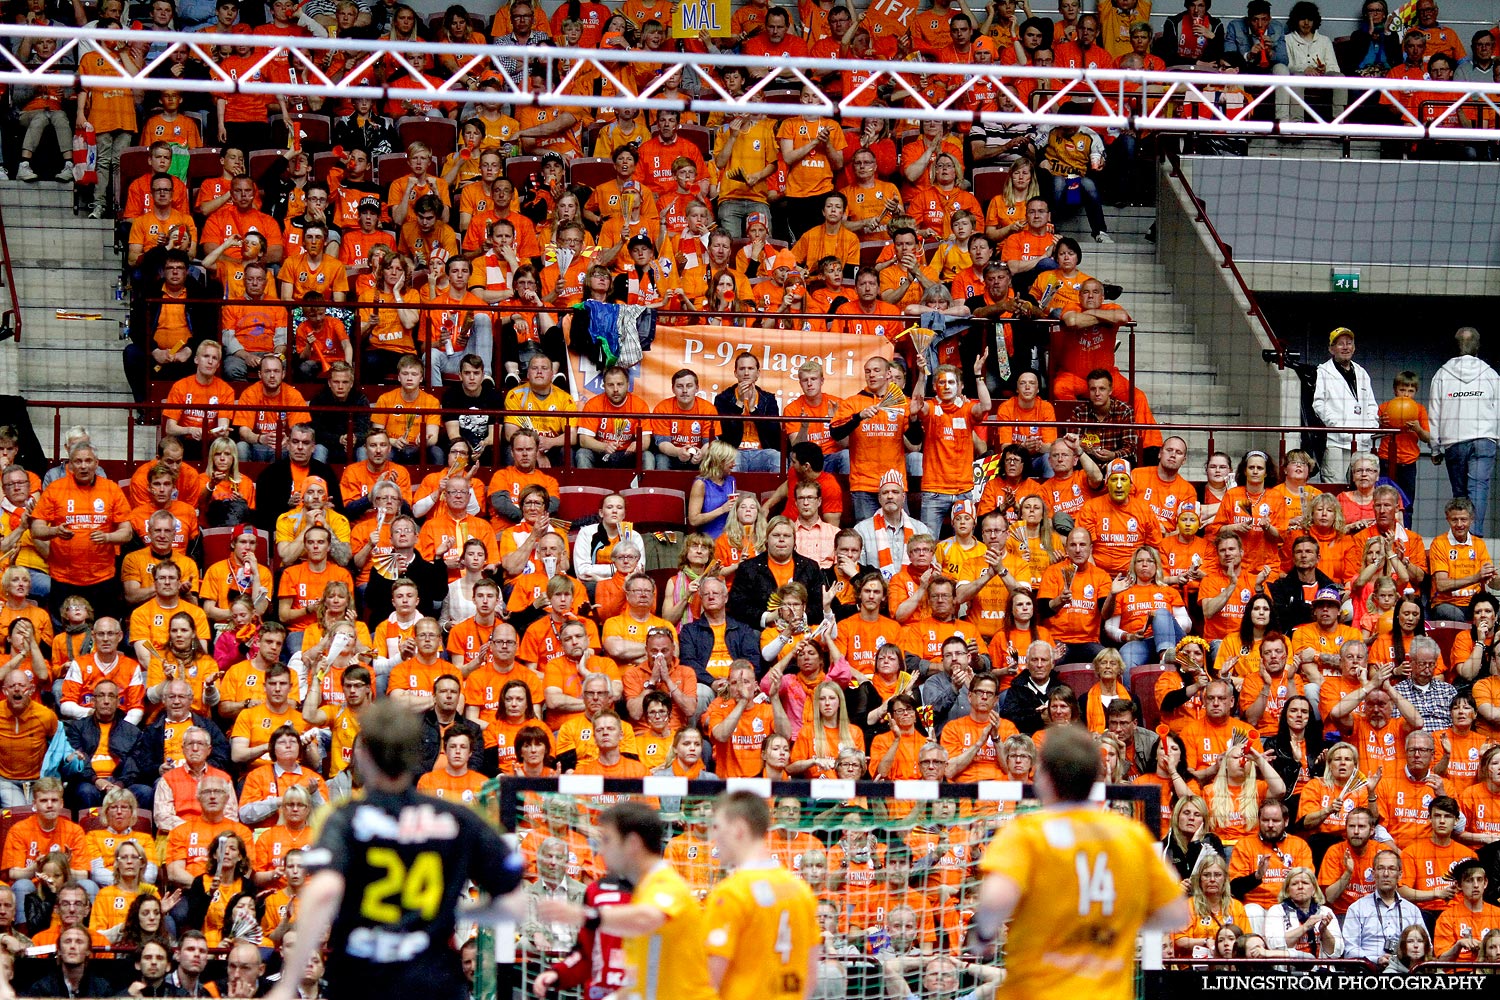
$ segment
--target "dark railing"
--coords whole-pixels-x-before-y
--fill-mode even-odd
[[[3,281],[8,292],[9,308],[0,313],[0,342],[13,335],[18,343],[21,337],[22,325],[21,312],[18,293],[15,282],[7,236],[3,207],[0,207],[0,258],[3,258]]]
[[[1228,271],[1249,303],[1248,315],[1254,318],[1274,347],[1278,368],[1285,370],[1290,364],[1287,345],[1276,333],[1259,305],[1257,297],[1234,261],[1232,247],[1221,238],[1209,215],[1207,206],[1196,193],[1182,168],[1180,157],[1176,151],[1168,151],[1167,155],[1170,165],[1170,176],[1178,182],[1194,207],[1196,221],[1203,224],[1222,257],[1221,267]]]
[[[154,443],[159,436],[162,413],[167,410],[202,410],[207,414],[206,422],[216,422],[221,415],[232,417],[237,412],[337,414],[348,419],[351,436],[355,418],[400,413],[408,416],[435,411],[373,406],[350,407],[263,405],[186,406],[162,401],[144,402],[27,400],[30,408],[51,409],[53,440],[49,450],[54,464],[60,463],[63,438],[62,410],[77,410],[126,413],[139,409],[153,416],[153,422],[140,429]],[[1182,423],[1100,423],[1089,419],[1080,402],[1075,418],[1049,421],[1001,421],[990,415],[983,423],[983,427],[1051,427],[1062,433],[1100,426],[1138,431],[1156,430],[1165,436],[1190,432],[1208,434],[1208,450],[1214,450],[1216,434],[1278,434],[1280,459],[1285,457],[1287,435],[1306,432],[1345,433],[1355,436],[1379,436],[1398,433],[1398,428],[1311,427],[1264,424]],[[602,414],[586,414],[581,411],[551,411],[495,409],[482,412],[498,425],[511,416],[535,420],[566,420],[573,425],[597,420]],[[720,415],[716,419],[772,424],[830,424],[832,418],[773,415]],[[652,411],[624,411],[607,415],[640,421],[635,433],[649,432],[648,422],[664,419],[663,415]],[[126,460],[135,460],[136,423],[126,421]],[[494,470],[500,467],[498,449],[489,449],[477,468]],[[571,442],[567,449],[563,469],[572,468]],[[634,471],[641,471],[639,450]],[[430,471],[441,467],[422,463]],[[278,454],[283,447],[278,440]]]

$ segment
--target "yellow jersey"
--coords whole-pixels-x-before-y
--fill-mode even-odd
[[[664,914],[667,920],[652,934],[625,938],[626,984],[619,993],[623,1000],[717,1000],[717,995],[709,981],[703,929],[704,914],[687,883],[668,862],[662,860],[642,878],[634,891],[632,902],[651,906]]]
[[[980,860],[981,873],[1005,877],[1020,887],[1020,901],[1012,915],[1006,945],[1006,978],[996,1000],[1079,1000],[1129,1000],[1134,996],[1133,973],[1137,933],[1149,916],[1182,896],[1180,885],[1157,852],[1156,846],[1143,825],[1093,805],[1069,804],[1016,816],[997,833]]]
[[[801,1000],[813,984],[807,981],[810,953],[821,937],[816,920],[817,898],[807,883],[768,858],[762,863],[738,868],[711,890],[706,902],[708,956],[726,958],[728,965],[718,987],[722,1000]]]

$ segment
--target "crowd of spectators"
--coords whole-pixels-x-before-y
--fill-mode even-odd
[[[1182,955],[1309,953],[1406,967],[1429,956],[1475,958],[1500,926],[1479,851],[1500,838],[1495,566],[1483,540],[1500,386],[1467,327],[1422,408],[1414,372],[1380,406],[1347,329],[1333,330],[1314,405],[1329,426],[1369,428],[1311,454],[1201,455],[1206,483],[1189,482],[1189,445],[1155,431],[1147,399],[1115,365],[1119,288],[1081,271],[1083,248],[1052,228],[1052,211],[1079,203],[1095,241],[1110,243],[1102,202],[1131,200],[1135,137],[1081,129],[838,122],[813,113],[780,119],[503,107],[481,73],[466,102],[305,102],[238,94],[195,108],[188,92],[88,91],[76,111],[98,136],[97,216],[109,211],[118,153],[139,141],[150,162],[117,203],[132,303],[126,367],[140,403],[165,390],[156,457],[112,482],[81,426],[54,470],[18,466],[19,434],[0,427],[0,807],[30,810],[3,838],[0,949],[57,945],[55,994],[88,995],[90,950],[134,949],[145,990],[197,990],[209,949],[227,948],[230,996],[294,933],[301,851],[317,808],[352,793],[360,708],[376,697],[402,702],[425,723],[423,791],[470,803],[494,774],[1026,781],[1050,729],[1081,725],[1096,733],[1107,778],[1161,788],[1166,853],[1179,867],[1196,916],[1168,945]],[[1147,0],[1113,0],[1095,15],[1066,0],[1056,24],[1000,0],[979,20],[966,10],[822,6],[738,8],[731,38],[681,41],[765,55],[917,55],[936,61],[1333,72],[1315,6],[1299,3],[1283,32],[1260,0],[1226,27],[1197,0],[1154,32]],[[819,890],[830,947],[912,959],[896,973],[956,974],[933,957],[959,945],[979,846],[1013,809],[943,799],[891,816],[889,802],[811,818],[796,798],[778,801],[772,852]],[[733,357],[734,384],[707,400],[694,370],[676,371],[666,399],[641,400],[624,368],[605,368],[592,399],[569,376],[572,307],[586,300],[715,314],[721,322],[879,337],[856,395],[834,399],[816,361],[797,372],[802,395],[781,412],[751,353]],[[253,27],[233,0],[195,11],[154,0],[151,23],[242,32],[412,38],[427,29],[407,6],[276,2]],[[634,529],[618,493],[573,523],[557,519],[564,469],[679,470],[693,478],[671,545]],[[555,15],[513,0],[488,25],[498,39],[660,48],[670,4],[570,5]],[[598,871],[578,804],[536,800],[519,831],[535,894],[579,897]],[[1415,72],[1425,44],[1463,48],[1422,0],[1400,64],[1370,0],[1369,25],[1334,56],[1347,72]],[[336,156],[324,179],[310,135],[251,177],[251,155],[275,144],[272,109],[329,113]],[[1427,541],[1410,528],[1420,444],[1449,462],[1448,533]],[[702,805],[687,801],[669,857],[703,890],[715,879]],[[23,181],[49,124],[65,139],[69,93],[27,95]],[[455,118],[455,149],[402,141],[397,116]],[[222,171],[190,191],[176,161],[216,137]],[[439,39],[481,37],[482,20],[455,7],[442,18]],[[585,150],[611,161],[613,175],[583,187],[569,170]],[[954,334],[921,351],[900,330],[951,319]],[[1009,167],[988,205],[972,191],[975,167]],[[1467,622],[1445,650],[1427,636],[1427,621]],[[565,949],[554,926],[523,928],[538,951]],[[152,57],[148,46],[100,43],[125,65]],[[1463,66],[1495,72],[1485,31]],[[159,71],[190,78],[205,68],[175,52]],[[84,21],[35,0],[25,18]],[[776,490],[741,489],[757,472],[778,474]],[[975,451],[998,460],[976,491]],[[234,529],[212,558],[203,530]],[[520,179],[508,171],[516,155],[540,157]],[[720,80],[731,92],[754,81],[732,68]],[[405,174],[379,176],[399,149]]]

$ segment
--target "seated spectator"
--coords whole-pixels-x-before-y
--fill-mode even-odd
[[[230,424],[233,413],[234,389],[218,375],[223,349],[217,341],[203,340],[193,352],[194,372],[172,384],[166,400],[169,408],[162,410],[164,432],[180,439],[187,459],[199,462],[205,455],[206,444],[215,438],[231,434]]]
[[[92,942],[88,928],[74,924],[56,935],[56,969],[31,984],[25,994],[33,996],[62,996],[84,998],[110,997],[118,991],[109,981],[95,973],[90,963]],[[118,28],[118,21],[104,26]]]
[[[147,874],[155,876],[156,866],[147,862],[147,849],[136,839],[121,840],[115,850],[112,868],[108,873],[111,883],[101,888],[93,903],[89,921],[90,929],[112,941],[117,940],[131,906],[137,897],[144,894],[155,896],[158,890],[147,881]]]
[[[204,870],[194,875],[187,886],[183,901],[186,910],[183,926],[202,931],[211,948],[236,936],[238,915],[229,905],[250,888],[252,871],[247,845],[249,841],[246,834],[233,830],[225,830],[215,834],[204,849]],[[259,922],[257,918],[254,928],[258,939]]]
[[[485,776],[469,767],[475,741],[472,730],[453,726],[443,736],[443,753],[436,768],[420,776],[417,783],[418,790],[441,799],[473,804],[485,782]]]
[[[463,684],[455,673],[443,673],[434,680],[428,692],[430,707],[421,713],[423,762],[420,773],[427,773],[435,767],[441,752],[443,735],[456,728],[468,732],[471,737],[471,747],[482,744],[482,732],[478,724],[464,717],[461,709]]]
[[[672,374],[672,395],[655,405],[653,412],[658,416],[651,422],[652,448],[645,456],[646,468],[674,469],[680,470],[697,468],[705,457],[708,445],[718,434],[717,411],[713,404],[698,395],[698,375],[689,369],[682,369]]]
[[[304,489],[309,479],[315,479],[324,485],[326,503],[318,504],[337,512],[344,506],[337,472],[323,461],[315,458],[316,432],[313,424],[298,424],[291,427],[286,436],[286,455],[276,460],[257,477],[256,488],[255,523],[257,527],[273,535],[278,532],[278,522],[282,515],[302,507]]]
[[[115,788],[105,794],[103,804],[99,809],[99,817],[104,825],[84,834],[90,877],[97,885],[106,887],[115,884],[115,855],[119,847],[128,841],[141,848],[143,864],[140,876],[148,883],[155,883],[158,869],[153,859],[157,856],[155,842],[150,833],[135,829],[139,813],[139,804],[135,795],[127,788]]]
[[[241,851],[234,862],[242,862],[248,875],[249,863],[242,847],[253,839],[248,829],[225,813],[232,800],[233,790],[227,778],[209,773],[197,784],[198,815],[184,820],[170,831],[164,856],[167,882],[174,887],[188,890],[212,868],[216,870],[227,860],[217,840],[222,834],[239,838]]]
[[[70,870],[69,877],[85,890],[87,899],[92,899],[99,889],[90,879],[84,832],[79,825],[63,814],[64,789],[61,780],[51,777],[36,779],[32,788],[35,813],[21,819],[7,832],[0,860],[15,893],[18,913],[25,913],[26,898],[37,889],[36,878],[43,859],[54,852],[60,852],[66,857]],[[85,921],[88,914],[86,905],[76,922]]]
[[[142,732],[133,755],[136,771],[143,775],[160,774],[152,798],[155,827],[159,833],[167,833],[184,821],[198,815],[198,787],[206,776],[228,779],[226,771],[230,760],[230,747],[222,732],[208,718],[190,712],[191,689],[184,680],[168,682],[164,712]],[[237,805],[232,794],[226,808],[231,819],[237,815]]]
[[[294,680],[289,669],[278,662],[267,669],[264,682],[265,702],[246,709],[239,714],[230,732],[232,760],[237,764],[271,760],[273,737],[282,726],[290,726],[298,733],[302,746],[301,756],[315,768],[322,763],[316,734],[310,731],[300,712],[300,706],[293,702],[291,696]]]
[[[1280,900],[1282,886],[1297,868],[1312,870],[1311,850],[1302,838],[1286,833],[1288,815],[1285,803],[1273,797],[1260,804],[1257,835],[1240,839],[1234,850],[1229,869],[1231,892],[1244,904],[1251,931],[1261,934],[1268,913],[1272,912]]]
[[[1167,18],[1153,46],[1153,53],[1164,61],[1168,69],[1215,69],[1224,52],[1226,39],[1225,26],[1220,19],[1209,15],[1210,0],[1184,0],[1184,11]],[[1385,0],[1379,0],[1383,7]]]
[[[73,803],[69,808],[88,809],[101,805],[110,792],[117,789],[128,789],[149,812],[152,798],[151,775],[138,775],[132,768],[134,746],[140,736],[140,730],[120,713],[120,689],[114,680],[102,679],[94,686],[91,713],[81,718],[72,719],[64,725],[74,762],[68,769],[76,768],[76,777],[70,777],[67,792]]]
[[[274,815],[281,809],[285,793],[294,787],[306,788],[313,806],[329,802],[328,790],[321,777],[301,764],[302,740],[296,729],[289,725],[281,725],[273,733],[271,739],[271,760],[252,769],[246,776],[240,799],[240,820],[248,824],[256,824]]]
[[[573,397],[554,383],[553,363],[545,354],[532,355],[526,369],[526,382],[506,392],[505,409],[525,411],[533,414],[577,411],[578,406]],[[547,468],[563,465],[564,451],[572,443],[574,433],[566,417],[510,416],[505,418],[504,435],[507,445],[525,427],[536,432],[539,458],[538,467]]]
[[[199,520],[195,506],[176,498],[176,474],[163,463],[157,463],[148,476],[148,499],[134,508],[130,516],[132,527],[138,538],[149,539],[148,520],[157,513],[164,513],[171,516],[174,528],[172,546],[179,552],[184,552],[197,539]]]
[[[741,352],[734,360],[736,385],[722,391],[714,400],[715,408],[721,416],[721,439],[737,450],[735,469],[739,471],[779,471],[781,450],[781,429],[778,423],[726,419],[731,415],[776,416],[779,412],[775,397],[759,388],[760,365],[753,355]]]

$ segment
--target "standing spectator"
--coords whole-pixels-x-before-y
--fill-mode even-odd
[[[1412,524],[1412,509],[1416,499],[1417,467],[1420,442],[1431,442],[1429,415],[1421,404],[1415,401],[1420,382],[1415,371],[1404,370],[1397,373],[1393,381],[1393,398],[1379,407],[1378,415],[1381,426],[1396,429],[1399,433],[1383,436],[1377,444],[1377,454],[1380,459],[1381,475],[1393,481],[1404,494],[1405,502],[1403,513],[1405,527],[1410,528]],[[1408,419],[1396,419],[1393,414],[1403,412],[1399,407],[1415,407],[1405,412],[1416,414]]]
[[[115,614],[120,610],[119,584],[114,567],[119,545],[130,541],[134,533],[129,521],[130,505],[121,488],[98,474],[98,456],[92,445],[84,441],[69,450],[68,475],[49,485],[37,502],[30,521],[33,539],[51,542],[48,564],[53,584],[48,600],[56,613],[66,598],[75,595],[85,598],[98,616]]]
[[[977,389],[976,399],[971,402],[962,395],[961,371],[953,365],[940,365],[934,374],[935,398],[922,402],[915,415],[922,423],[924,434],[923,457],[924,478],[921,499],[921,519],[934,539],[941,537],[943,527],[954,504],[968,496],[972,490],[973,431],[983,423],[991,407],[991,398],[984,372],[989,350],[984,348],[974,363]]]
[[[1468,498],[1457,497],[1445,504],[1445,517],[1449,526],[1448,533],[1434,537],[1429,545],[1428,568],[1432,578],[1433,593],[1429,613],[1434,620],[1467,622],[1470,603],[1496,577],[1495,568],[1484,540],[1473,533],[1474,505]]]
[[[97,179],[90,219],[102,219],[108,206],[121,154],[133,141],[137,128],[134,97],[131,91],[121,88],[86,88],[78,100],[75,125],[80,129],[90,127],[96,135],[96,159]],[[106,77],[123,75],[114,68],[117,64],[126,76],[135,76],[140,69],[129,46],[123,41],[111,40],[94,43],[103,51],[89,51],[79,60],[80,75]],[[114,18],[101,18],[95,23],[99,29],[121,29],[120,21]]]
[[[1458,355],[1445,363],[1430,382],[1428,409],[1433,429],[1431,443],[1434,461],[1445,460],[1453,496],[1471,499],[1477,520],[1476,529],[1483,531],[1489,510],[1489,487],[1500,431],[1500,373],[1479,358],[1480,334],[1474,327],[1462,327],[1454,334]]]
[[[879,508],[879,491],[886,476],[894,476],[901,491],[905,491],[905,457],[902,439],[912,414],[921,398],[909,401],[894,378],[895,368],[887,358],[870,357],[863,365],[865,388],[840,402],[830,431],[835,442],[847,442],[851,472],[848,482],[856,522],[871,518]],[[899,567],[896,563],[887,578]]]
[[[1326,426],[1372,428],[1378,427],[1377,405],[1368,373],[1365,368],[1354,362],[1355,340],[1353,332],[1345,327],[1336,327],[1329,335],[1329,360],[1318,366],[1313,401],[1313,412]],[[1326,448],[1321,467],[1321,482],[1346,484],[1351,451],[1370,452],[1373,442],[1369,435],[1331,432],[1327,436]]]

